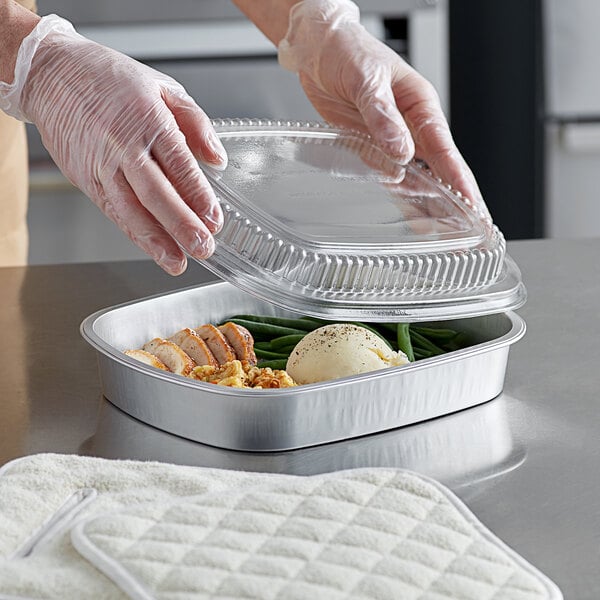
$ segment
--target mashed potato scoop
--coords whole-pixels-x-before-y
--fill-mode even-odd
[[[406,364],[410,362],[404,353],[392,351],[382,338],[365,328],[352,324],[329,324],[309,333],[299,342],[290,355],[286,370],[296,383],[305,384],[325,381]]]

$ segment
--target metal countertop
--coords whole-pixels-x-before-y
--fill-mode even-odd
[[[524,339],[511,348],[504,394],[486,404],[428,422],[350,441],[302,450],[263,455],[225,451],[194,443],[156,430],[125,415],[101,397],[95,353],[80,337],[79,326],[84,317],[103,307],[215,279],[212,275],[194,263],[180,278],[171,278],[149,261],[81,264],[0,269],[0,323],[3,336],[0,376],[0,462],[39,452],[78,453],[114,458],[148,459],[226,468],[307,474],[364,466],[396,466],[416,470],[444,482],[460,496],[486,526],[558,584],[566,599],[600,599],[600,393],[600,310],[600,239],[588,240],[540,240],[509,243],[509,251],[522,270],[530,300],[519,312],[529,327]]]

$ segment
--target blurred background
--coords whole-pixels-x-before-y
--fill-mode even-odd
[[[595,175],[600,166],[600,77],[595,64],[600,52],[600,39],[596,31],[600,18],[600,4],[595,0],[510,0],[498,2],[476,0],[358,0],[364,26],[407,60],[437,87],[457,144],[474,171],[492,215],[507,239],[600,236],[600,208]],[[243,117],[302,121],[320,119],[305,98],[295,76],[278,67],[275,49],[231,3],[223,0],[106,0],[88,3],[77,0],[38,0],[40,14],[56,13],[72,21],[83,35],[119,50],[170,75],[181,82],[212,118]],[[97,208],[63,178],[44,149],[35,128],[29,126],[31,181],[29,224],[31,232],[30,264],[132,259],[145,257]]]

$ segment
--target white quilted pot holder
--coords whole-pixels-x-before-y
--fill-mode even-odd
[[[164,506],[183,499],[221,490],[269,484],[275,480],[280,481],[289,476],[251,473],[149,462],[105,459],[70,455],[40,454],[14,460],[0,468],[0,600],[126,600],[127,596],[115,584],[77,552],[71,544],[70,529],[75,522],[111,512],[117,512],[148,504]]]
[[[351,599],[374,600],[450,599],[487,600],[533,600],[562,598],[559,588],[487,530],[450,491],[430,479],[405,471],[389,469],[365,469],[277,482],[245,490],[221,491],[172,503],[143,506],[82,521],[72,530],[71,537],[76,549],[134,599],[185,600],[208,598],[278,600]]]

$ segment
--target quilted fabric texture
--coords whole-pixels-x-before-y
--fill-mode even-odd
[[[222,599],[301,600],[349,598],[367,600],[440,600],[445,599],[492,600],[533,600],[562,598],[555,585],[491,534],[454,495],[437,483],[412,473],[387,469],[370,469],[281,481],[256,488],[216,492],[170,504],[155,504],[93,518],[76,525],[71,535],[74,546],[131,597],[136,599],[181,600],[208,598]]]
[[[29,540],[50,519],[60,511],[73,495],[85,488],[96,490],[95,498],[73,514],[75,519],[85,519],[102,514],[151,503],[163,506],[185,498],[237,487],[267,484],[273,481],[273,475],[184,466],[163,463],[105,459],[71,455],[39,454],[15,460],[0,468],[0,598],[76,600],[127,600],[126,595],[73,548],[70,537],[71,522],[41,538],[27,556],[19,556]],[[277,481],[289,477],[277,474]]]

